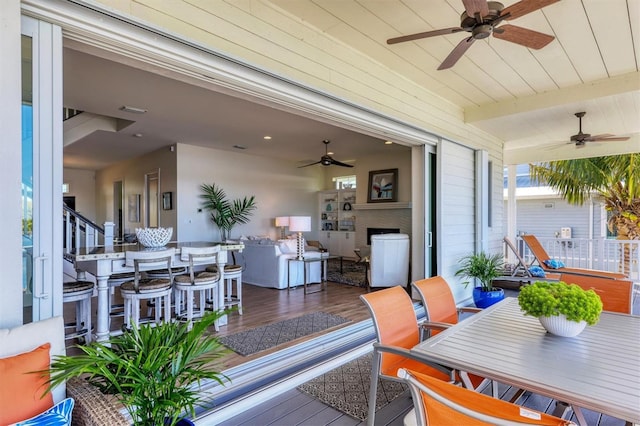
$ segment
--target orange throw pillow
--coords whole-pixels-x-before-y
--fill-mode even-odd
[[[43,396],[48,384],[49,374],[40,374],[31,372],[49,369],[50,363],[50,343],[46,343],[29,352],[5,358],[0,358],[0,425],[5,425],[30,418],[53,407],[53,400],[50,392]]]

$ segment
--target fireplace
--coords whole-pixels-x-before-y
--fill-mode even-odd
[[[371,235],[385,234],[394,233],[400,233],[400,229],[398,228],[372,228],[368,227],[367,230],[367,245],[371,245]]]

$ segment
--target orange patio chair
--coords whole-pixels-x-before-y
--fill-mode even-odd
[[[405,289],[400,286],[394,286],[359,296],[369,310],[375,327],[378,342],[373,345],[372,373],[370,391],[367,424],[374,425],[378,377],[398,381],[397,373],[400,368],[406,368],[423,373],[443,381],[454,381],[458,378],[453,370],[434,364],[432,365],[415,357],[409,350],[420,342],[420,332],[412,301]]]
[[[398,375],[410,388],[414,405],[415,418],[417,426],[434,425],[463,425],[467,426],[484,425],[574,425],[572,422],[482,394],[442,381],[421,373],[400,368]],[[405,424],[410,422],[405,418]],[[411,412],[406,416],[412,416]]]
[[[629,279],[625,274],[585,268],[577,268],[563,267],[555,269],[548,268],[544,261],[550,260],[550,257],[538,239],[533,235],[529,234],[527,235],[523,235],[522,238],[528,246],[534,256],[539,264],[545,272],[592,276],[610,279]]]
[[[634,283],[629,280],[613,280],[599,277],[575,275],[571,274],[561,274],[561,281],[571,284],[575,284],[587,290],[592,289],[599,295],[603,303],[603,310],[627,314],[631,314],[632,310],[633,287]]]
[[[425,310],[426,319],[421,325],[422,339],[430,337],[451,326],[458,323],[459,319],[459,313],[464,312],[476,313],[483,309],[472,307],[457,307],[450,287],[446,280],[440,276],[436,276],[420,280],[411,283],[412,288],[417,292]],[[460,377],[465,387],[472,389],[477,389],[489,383],[489,380],[479,376],[467,374],[466,372],[460,372]],[[493,388],[493,395],[497,396],[497,389]]]

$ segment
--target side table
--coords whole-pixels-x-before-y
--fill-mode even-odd
[[[294,258],[288,259],[287,269],[287,291],[290,291],[291,287],[290,282],[290,266],[292,262],[303,262],[304,264],[303,271],[304,269],[304,281],[303,279],[304,294],[310,294],[326,290],[327,288],[327,261],[330,259],[340,259],[342,269],[342,256],[332,255],[327,254],[323,254],[319,257],[298,259]],[[321,273],[320,290],[309,292],[307,289],[308,282],[307,265],[314,262],[321,262]]]

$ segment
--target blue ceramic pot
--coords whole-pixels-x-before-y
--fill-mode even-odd
[[[475,287],[473,290],[473,299],[476,307],[481,308],[486,308],[504,299],[504,293],[503,289],[494,287],[492,291],[482,291],[482,287]]]

